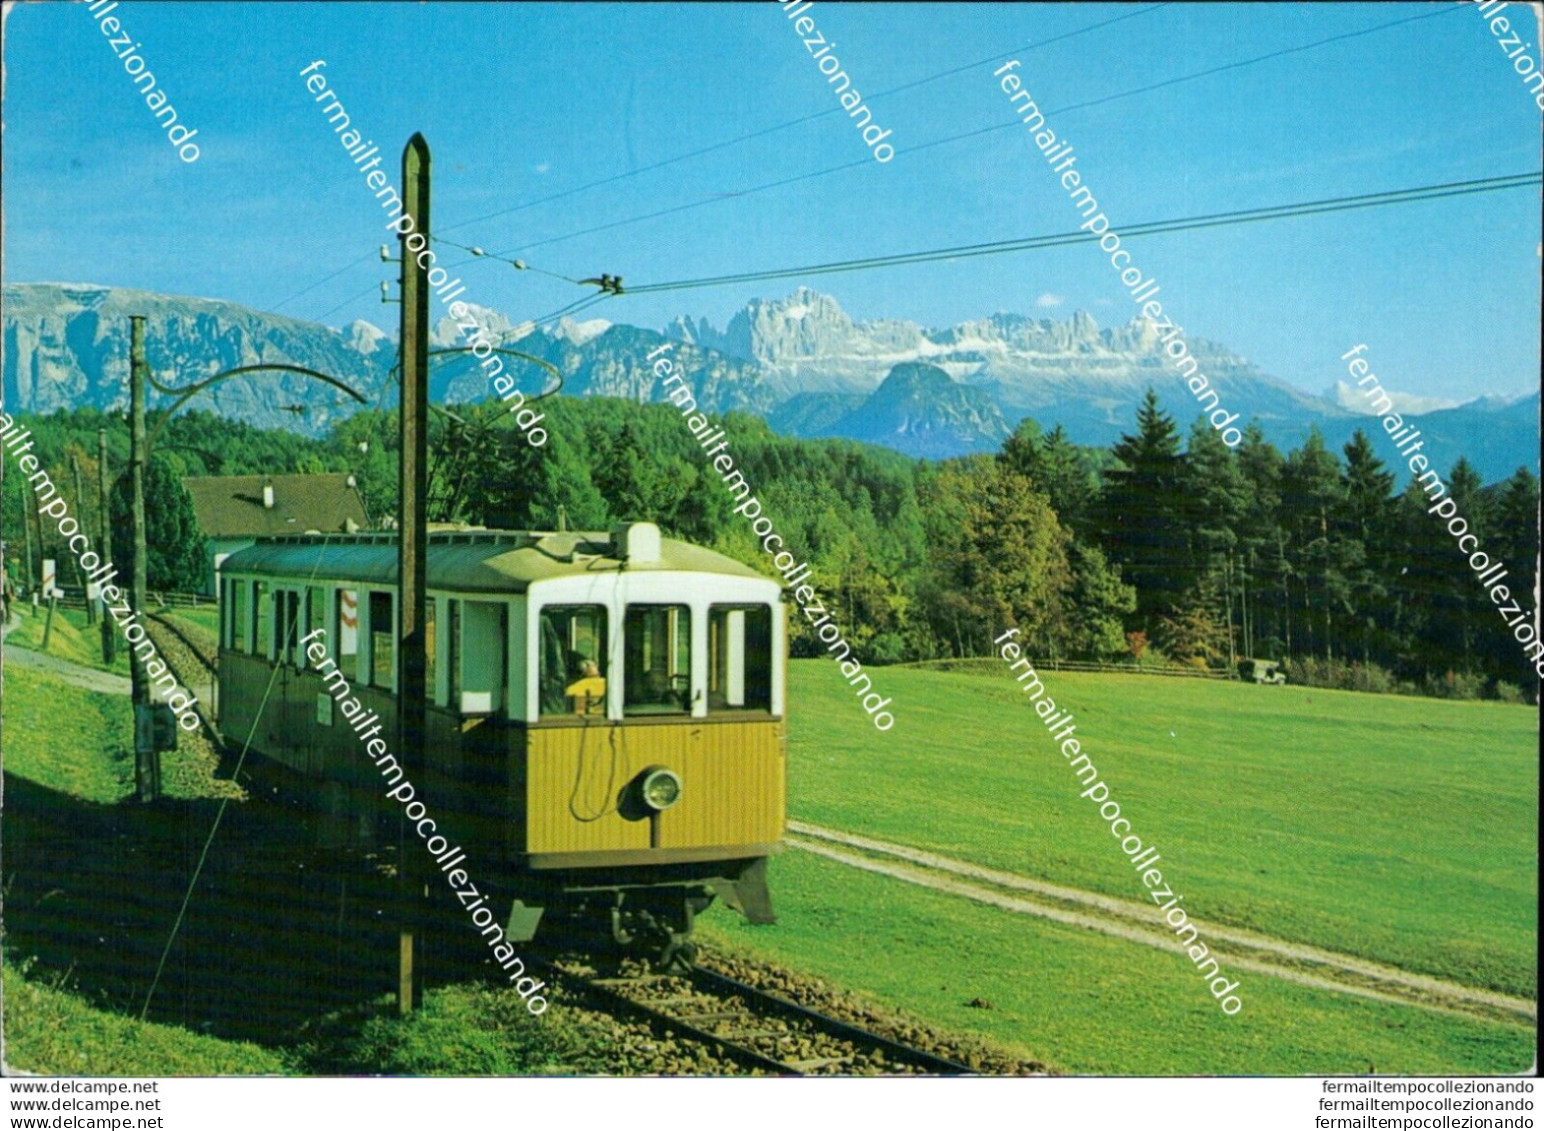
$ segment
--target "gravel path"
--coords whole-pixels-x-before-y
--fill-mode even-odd
[[[1152,907],[991,869],[901,845],[791,820],[789,845],[855,867],[1013,911],[1075,925],[1169,951],[1184,952],[1172,934],[1156,928]],[[1533,1001],[1447,981],[1331,951],[1192,919],[1206,941],[1220,940],[1259,955],[1255,958],[1229,953],[1229,965],[1312,987],[1451,1013],[1490,1015],[1497,1012],[1536,1021],[1537,1005]],[[1284,965],[1282,961],[1316,966],[1316,974]],[[1093,914],[1058,905],[1050,900],[1085,908]],[[874,859],[875,854],[907,863],[897,864]],[[1042,897],[1038,900],[1012,895],[1008,891]],[[831,845],[860,849],[864,856]]]
[[[15,646],[7,647],[0,645],[0,670],[6,663],[50,673],[67,683],[100,693],[129,695],[131,684],[128,678],[81,665],[52,656]],[[8,635],[13,625],[6,625],[0,635]]]

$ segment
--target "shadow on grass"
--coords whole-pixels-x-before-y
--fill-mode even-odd
[[[165,964],[147,1018],[223,1038],[283,1047],[301,1041],[316,1018],[333,1011],[357,1011],[396,986],[398,939],[390,850],[377,857],[316,848],[318,827],[301,812],[261,800],[229,804]],[[101,1007],[138,1017],[220,803],[210,800],[99,804],[81,800],[8,773],[4,775],[5,947],[11,961],[35,956],[34,977],[66,973],[75,990]],[[431,935],[419,941],[427,989],[495,974],[466,926],[451,922],[453,900],[436,892]]]

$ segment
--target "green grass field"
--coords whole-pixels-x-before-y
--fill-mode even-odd
[[[164,610],[166,616],[181,621],[197,630],[192,635],[195,640],[206,639],[211,642],[217,639],[219,624],[218,607],[212,604],[191,608],[179,608]]]
[[[1536,709],[1488,702],[1460,702],[1157,677],[1050,673],[1042,677],[1058,706],[1074,711],[1078,737],[1136,834],[1162,852],[1161,871],[1193,915],[1522,996],[1535,993],[1538,770]],[[1146,892],[1055,744],[1006,670],[959,673],[879,668],[873,675],[899,721],[889,733],[875,732],[829,661],[794,662],[790,677],[790,812],[796,818],[901,842],[1015,872],[1131,900]]]
[[[1140,677],[1050,674],[1050,694],[1077,715],[1080,738],[1140,835],[1160,847],[1163,870],[1194,914],[1468,983],[1531,996],[1534,984],[1536,714],[1527,708]],[[771,882],[780,924],[755,929],[719,906],[702,920],[705,937],[826,978],[941,1027],[979,1034],[1062,1071],[1120,1073],[1519,1073],[1532,1061],[1535,1031],[1526,1024],[1447,1014],[1299,986],[1259,973],[1242,974],[1245,1012],[1227,1019],[1181,957],[1088,930],[1006,912],[790,850],[773,860]],[[792,816],[1130,900],[1144,892],[1043,728],[1006,674],[876,670],[898,720],[891,733],[876,732],[826,660],[792,665],[789,774]],[[302,1046],[212,1042],[172,1026],[143,1026],[61,983],[62,962],[37,973],[5,970],[10,1064],[30,1070],[133,1073],[390,1071],[464,1073],[560,1070],[585,1064],[584,1035],[521,1036],[472,985],[448,987],[411,1025],[401,1026],[368,1009],[330,1019]],[[131,792],[126,702],[9,665],[5,672],[5,770],[62,797],[114,804]],[[208,801],[229,786],[194,766],[180,796]],[[72,1060],[67,1034],[77,1028],[85,1061]]]
[[[306,999],[308,1030],[273,1043],[220,1039],[174,1025],[138,1022],[134,1013],[218,798],[243,796],[232,782],[214,777],[212,757],[199,744],[185,743],[163,757],[164,803],[144,808],[133,801],[128,697],[92,692],[63,683],[51,675],[8,664],[4,671],[5,871],[7,934],[3,980],[6,1064],[34,1073],[91,1075],[332,1074],[490,1075],[605,1070],[606,1036],[591,1019],[529,1016],[521,1000],[469,982],[433,989],[410,1022],[397,1022],[390,997],[373,999],[340,1013],[315,1018],[316,999]],[[114,952],[138,946],[127,985],[105,976],[94,960],[104,931],[124,913],[138,917],[139,929],[112,938]],[[243,993],[262,999],[286,989],[263,979],[296,980],[298,973],[282,960],[265,970],[236,962]],[[281,919],[266,877],[258,877],[246,903],[267,922]],[[183,847],[171,854],[172,868],[141,854],[150,829]],[[160,1000],[176,1003],[182,963],[174,961]],[[150,872],[165,882],[170,896],[152,905],[145,891]],[[223,881],[205,875],[194,916]],[[235,810],[225,823],[227,841],[243,836]],[[127,909],[103,910],[130,889],[138,893]],[[265,805],[262,813],[282,827],[289,818]],[[312,946],[303,930],[284,941]],[[52,963],[38,963],[33,950],[50,952]],[[231,918],[249,912],[225,903]],[[102,855],[103,839],[120,857]],[[22,934],[33,947],[17,949]],[[76,984],[84,975],[95,989]]]
[[[122,802],[133,794],[134,752],[129,696],[96,693],[58,681],[48,674],[13,665],[4,672],[5,719],[4,770],[62,795],[103,804]],[[243,795],[233,782],[215,777],[216,760],[203,744],[183,739],[177,750],[162,754],[162,792],[169,799],[190,800]]]
[[[182,1075],[271,1074],[291,1071],[286,1057],[249,1042],[223,1041],[175,1026],[147,1023],[93,1006],[85,997],[59,987],[60,978],[30,978],[6,961],[3,972],[7,1066],[46,1075],[159,1076],[171,1072]]]
[[[84,611],[57,608],[46,654],[78,664],[127,676],[129,672],[128,657],[129,646],[115,626],[116,641],[115,658],[111,665],[103,664],[100,630],[99,625],[88,625]],[[33,613],[31,606],[18,606],[17,626],[6,638],[6,645],[19,647],[41,652],[47,617],[46,606]]]
[[[1163,853],[1158,867],[1195,916],[1520,996],[1535,995],[1537,712],[1523,707],[1136,676],[1049,673],[1043,677],[1058,706],[1074,711],[1078,736],[1136,833]],[[704,919],[707,936],[859,990],[941,1025],[992,1036],[1066,1072],[1128,1073],[1520,1072],[1532,1063],[1535,1033],[1529,1024],[1452,1015],[1304,987],[1259,973],[1242,973],[1246,1009],[1236,1018],[1223,1017],[1184,959],[1136,943],[991,908],[790,849],[771,863],[777,927],[753,928],[721,908]],[[790,674],[790,816],[1128,900],[1141,900],[1147,892],[1004,664],[951,673],[891,668],[872,673],[898,720],[890,733],[876,733],[829,661],[795,661]]]
[[[1439,1074],[1526,1072],[1533,1058],[1534,1031],[1526,1026],[1452,1016],[1303,987],[1255,973],[1236,974],[1246,1006],[1236,1017],[1225,1017],[1189,962],[1179,956],[1084,929],[1012,914],[789,850],[771,862],[770,877],[779,924],[753,928],[732,912],[717,907],[703,919],[703,937],[820,977],[949,1030],[979,1034],[1059,1072],[1086,1074],[1358,1074],[1368,1072]]]
[[[122,800],[133,793],[134,752],[129,697],[100,694],[65,684],[47,674],[12,665],[4,670],[5,729],[3,759],[6,773],[17,775],[49,790],[86,801],[107,804]]]
[[[603,1070],[604,1031],[589,1017],[578,1023],[561,1015],[532,1019],[519,999],[474,983],[428,991],[419,1010],[405,1023],[394,1018],[394,1000],[384,996],[358,1009],[321,1018],[307,1039],[281,1049],[194,1033],[178,1026],[145,1022],[92,1004],[84,994],[60,986],[63,979],[13,967],[8,960],[3,967],[7,1066],[46,1075],[138,1076],[193,1075],[529,1075]]]

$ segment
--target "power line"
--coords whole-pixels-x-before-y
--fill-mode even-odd
[[[355,260],[322,279],[315,282],[287,297],[271,307],[270,311],[276,313],[279,308],[339,276],[370,259],[372,255],[368,254]]]
[[[594,181],[532,201],[457,223],[441,229],[447,231],[496,218],[562,199],[596,188],[616,183],[734,146],[837,113],[842,108],[833,107],[828,109],[793,119],[626,172]],[[911,89],[994,62],[1016,53],[1032,51],[1170,6],[1166,1],[1037,42],[883,90],[868,96],[872,100]]]
[[[146,994],[139,1016],[141,1023],[145,1020],[172,947],[183,923],[195,888],[206,862],[214,839],[230,801],[229,795],[222,797],[210,829],[202,848],[167,940],[159,959],[154,976]],[[236,783],[283,665],[275,663],[258,708],[230,778],[231,782]],[[293,644],[298,625],[291,620],[285,641],[280,645],[281,653],[287,651]],[[315,581],[323,556],[319,556],[307,584]],[[324,550],[331,534],[326,534],[322,544]]]
[[[496,256],[491,256],[481,247],[462,244],[437,235],[430,235],[430,241],[458,248],[469,253],[474,258],[445,268],[449,270],[483,257],[500,258]],[[546,270],[529,264],[522,260],[500,260],[510,264],[520,270],[526,270],[549,277],[578,285],[583,285],[580,281],[565,275]]]
[[[572,283],[578,280],[507,258],[521,251],[690,210],[725,199],[747,196],[867,165],[867,158],[821,170],[783,179],[730,194],[723,194],[494,253],[437,236],[431,238],[469,252],[473,258],[448,266],[453,270],[485,257]],[[1343,33],[1305,44],[1049,111],[1050,114],[1064,114],[1310,50],[1336,42],[1373,34],[1401,25],[1449,14],[1458,8],[1446,8],[1405,18],[1353,32]],[[446,232],[616,182],[835,113],[835,107],[622,174],[596,181],[535,201],[448,226]],[[1168,6],[1164,2],[1025,46],[1027,52]],[[957,67],[879,92],[874,98],[910,89],[982,66],[1014,53],[1008,52]],[[1015,120],[912,146],[898,152],[914,153],[1019,125]],[[372,258],[367,254],[275,304],[273,311]],[[365,296],[373,287],[354,294],[315,318],[318,322]]]
[[[1288,218],[1402,204],[1511,189],[1544,183],[1544,173],[1537,172],[1313,201],[1113,227],[1123,239]],[[633,295],[845,272],[1035,250],[1094,241],[1099,237],[1082,229],[1076,231],[789,268],[683,280],[629,287],[625,293]]]
[[[1315,49],[1330,44],[1373,34],[1405,24],[1452,14],[1463,9],[1457,6],[1450,6],[1423,14],[1408,17],[1362,30],[1338,34],[1310,43],[1283,49],[1250,59],[1222,65],[1188,75],[1167,80],[1129,91],[1086,102],[1055,112],[1092,107],[1120,99],[1240,68]]]
[[[1095,99],[1042,112],[1048,116],[1081,110],[1230,71],[1256,65],[1286,56],[1311,50],[1333,43],[1381,32],[1401,25],[1451,14],[1462,9],[1453,7],[1404,18],[1358,31],[1345,33],[1248,59],[1200,71]],[[870,158],[863,159],[760,185],[729,194],[720,194],[688,203],[521,245],[492,254],[498,258],[608,230],[694,209],[728,199],[747,196],[873,164]],[[1018,126],[1021,122],[1016,119],[896,150],[898,154],[916,153]]]
[[[315,317],[312,321],[320,323],[323,319],[340,310],[368,294],[378,291],[378,284],[371,284],[370,286],[339,303],[322,314]]]
[[[446,270],[453,270],[484,257],[495,259],[507,263],[521,270],[526,270],[555,279],[577,285],[586,285],[582,281],[529,264],[522,260],[506,258],[488,253],[477,247],[463,244],[436,236],[430,236],[431,241],[456,247],[470,253],[472,258],[446,266]],[[375,291],[378,284],[372,285],[352,295],[316,317],[311,321],[319,322],[341,309]],[[366,256],[354,262],[357,264],[372,256]],[[343,272],[339,271],[328,277],[330,279]],[[544,321],[545,317],[536,321]]]
[[[295,292],[267,309],[276,314],[281,307],[374,258],[376,253],[371,252],[361,256],[343,267]],[[481,248],[466,245],[437,236],[430,236],[432,241],[453,246],[470,253],[474,258],[446,267],[452,269],[470,263],[487,254]],[[527,270],[556,279],[572,283],[579,282],[570,277],[528,264],[519,260],[503,260],[522,270]],[[319,321],[367,294],[373,287],[359,292],[316,317],[314,321]]]

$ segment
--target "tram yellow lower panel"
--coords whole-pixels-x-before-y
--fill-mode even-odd
[[[676,724],[598,724],[587,727],[531,728],[525,731],[526,852],[532,856],[603,852],[683,851],[741,845],[772,845],[783,836],[785,805],[785,741],[782,721],[708,722],[698,720]],[[636,818],[621,801],[622,792],[642,770],[657,765],[676,772],[683,785],[679,802],[654,818]]]

